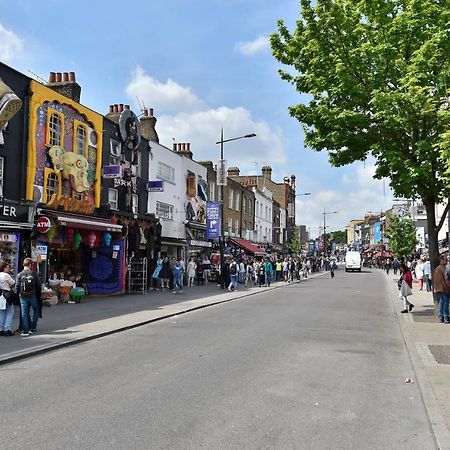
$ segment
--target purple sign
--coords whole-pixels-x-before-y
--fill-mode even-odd
[[[156,180],[154,181],[148,181],[147,184],[147,190],[150,192],[162,192],[164,191],[163,182],[162,180]]]
[[[107,165],[109,166],[104,166],[102,169],[102,174],[103,178],[120,178],[122,175],[122,166],[118,165]]]
[[[219,239],[221,234],[221,204],[217,202],[207,202],[206,207],[206,239]]]

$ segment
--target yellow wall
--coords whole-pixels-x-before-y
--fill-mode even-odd
[[[87,121],[91,123],[97,135],[97,151],[96,180],[94,183],[95,205],[98,209],[100,205],[101,175],[102,156],[103,120],[103,116],[68,98],[37,82],[32,79],[31,84],[32,94],[30,104],[29,127],[29,136],[26,193],[26,200],[33,200],[33,190],[36,172],[38,168],[36,160],[36,138],[37,116],[38,108],[46,102],[57,102],[71,106],[77,111],[85,116]]]

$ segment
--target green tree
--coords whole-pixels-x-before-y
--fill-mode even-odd
[[[400,258],[406,258],[411,255],[414,251],[418,242],[414,225],[410,218],[400,218],[395,216],[390,218],[388,227],[387,228],[385,234],[389,239],[389,247],[395,255]]]
[[[338,243],[342,243],[346,244],[347,242],[347,230],[339,230],[331,232],[330,240],[333,241],[338,244]]]
[[[290,71],[280,70],[281,78],[294,85],[305,101],[289,108],[290,114],[303,125],[306,145],[317,151],[327,151],[332,166],[343,166],[373,156],[376,168],[375,179],[387,178],[396,196],[422,200],[427,212],[429,251],[433,267],[438,264],[438,248],[437,235],[447,215],[449,203],[438,223],[434,205],[448,200],[450,191],[447,161],[450,151],[449,103],[450,11],[447,0],[300,0],[301,15],[292,34],[282,21],[278,21],[278,30],[270,39],[274,56],[280,63],[291,67]]]
[[[291,253],[296,255],[300,253],[301,247],[301,241],[298,227],[295,227],[293,234],[293,235],[289,244],[288,247]]]

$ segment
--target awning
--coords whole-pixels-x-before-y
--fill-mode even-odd
[[[230,240],[237,245],[250,253],[257,255],[265,255],[266,253],[259,248],[259,247],[243,239],[239,239],[231,238]]]
[[[58,216],[57,219],[58,225],[63,226],[67,226],[75,228],[91,230],[100,231],[118,232],[122,232],[122,225],[116,224],[109,222],[102,221],[91,219],[93,220],[74,218],[76,217],[70,217]]]

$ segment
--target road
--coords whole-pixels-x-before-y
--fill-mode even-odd
[[[6,449],[190,449],[436,449],[418,385],[404,383],[405,378],[414,378],[414,373],[381,271],[346,273],[340,269],[333,280],[326,276],[267,292],[211,307],[30,359],[0,367],[0,382],[2,387],[1,444]]]

